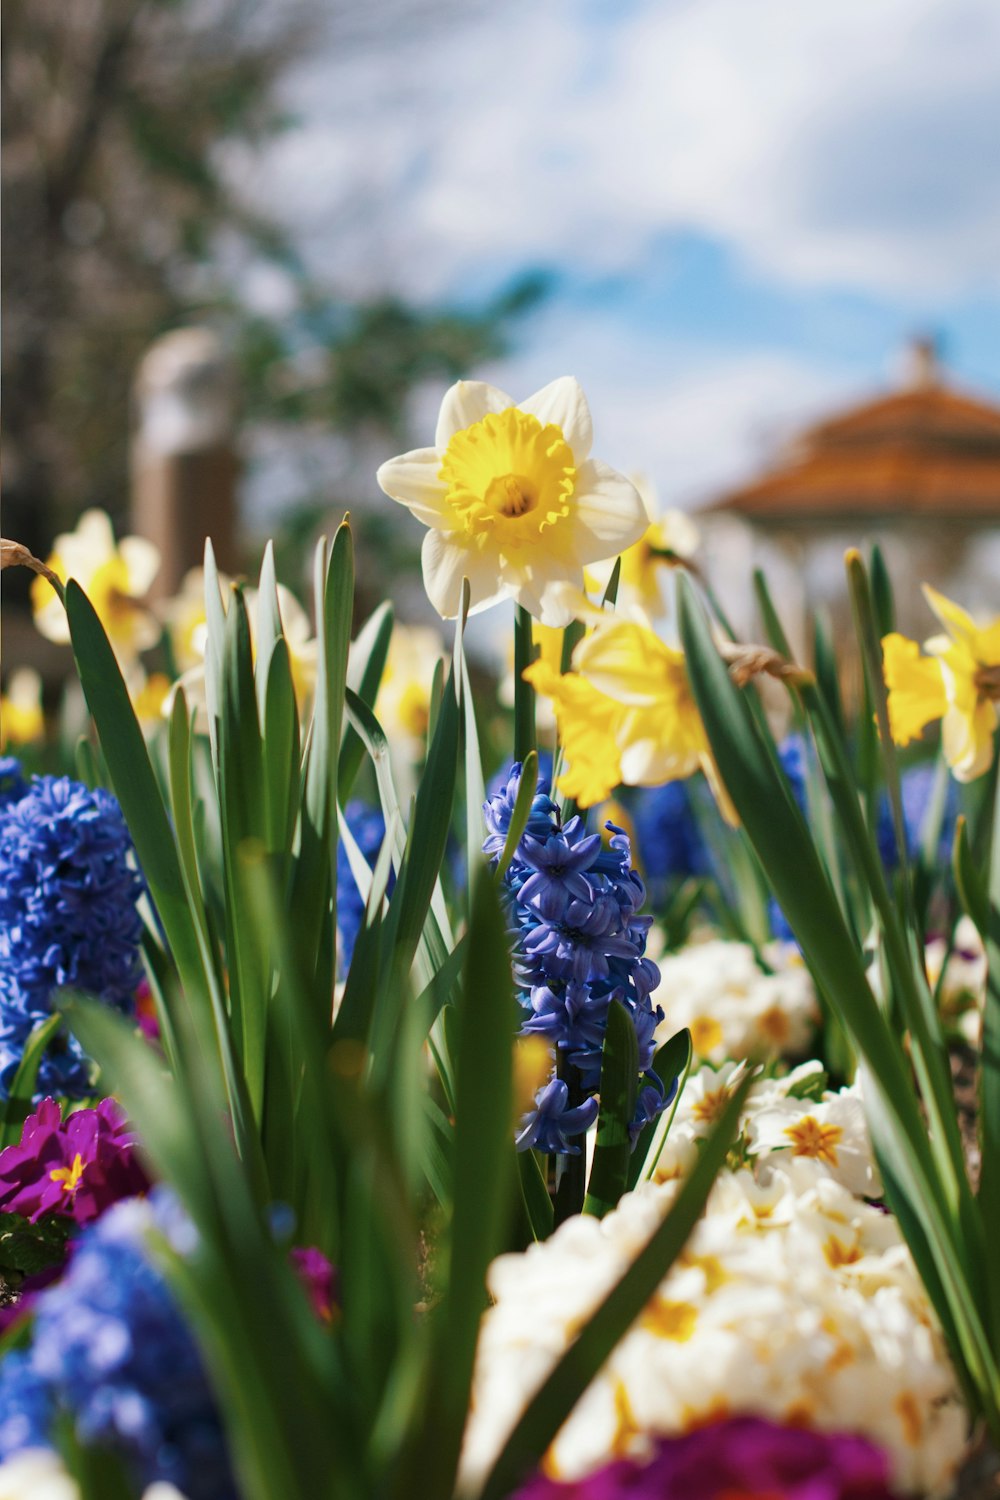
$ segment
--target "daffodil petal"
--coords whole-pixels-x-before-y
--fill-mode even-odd
[[[564,376],[555,380],[519,404],[519,409],[536,417],[542,425],[554,424],[560,428],[578,466],[588,458],[593,440],[592,418],[584,392],[574,377]]]
[[[471,597],[470,613],[477,613],[509,596],[511,590],[504,586],[497,588],[497,565],[495,556],[478,554],[475,550],[461,546],[447,533],[430,529],[424,537],[421,554],[424,586],[431,602],[443,619],[455,618],[459,613],[463,578],[468,577],[470,581]]]
[[[516,405],[513,399],[502,390],[488,383],[477,381],[458,381],[448,389],[443,399],[439,413],[435,438],[436,448],[443,451],[456,433],[465,430],[491,413],[498,413]]]
[[[653,633],[636,624],[625,621],[617,621],[604,628],[598,628],[578,646],[573,659],[574,669],[586,676],[596,689],[620,703],[638,707],[646,707],[656,702],[658,682],[663,673],[654,668],[654,658],[660,658],[668,649]]]
[[[922,657],[917,643],[893,631],[882,639],[883,671],[888,693],[888,706],[891,736],[896,744],[903,746],[918,738],[927,724],[943,715],[947,706],[945,688],[940,659],[936,656]]]
[[[160,567],[161,559],[159,551],[153,543],[144,538],[136,536],[124,537],[118,547],[127,569],[129,582],[129,591],[134,597],[141,598],[147,593]]]
[[[585,565],[619,555],[643,536],[650,522],[639,493],[628,479],[601,461],[589,459],[579,467],[570,518],[573,548],[579,561]]]
[[[954,706],[949,707],[942,720],[942,746],[946,758],[957,780],[964,783],[974,780],[987,771],[992,763],[997,716],[994,706],[987,701],[979,704],[971,715]]]
[[[928,584],[924,584],[922,588],[926,601],[941,623],[953,638],[961,642],[971,643],[977,633],[975,623],[966,611]]]
[[[546,556],[543,568],[538,571],[520,568],[506,559],[501,569],[501,575],[509,595],[544,626],[563,628],[576,617],[576,604],[582,593],[582,571],[577,561]]]
[[[447,501],[447,487],[439,477],[441,458],[437,448],[425,448],[412,451],[382,463],[376,474],[377,483],[389,497],[407,506],[416,519],[426,526],[446,529],[451,518],[451,509]]]

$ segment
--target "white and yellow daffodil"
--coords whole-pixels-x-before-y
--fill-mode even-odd
[[[882,640],[884,674],[888,690],[890,729],[894,742],[905,746],[929,723],[941,719],[943,752],[957,780],[967,782],[983,774],[992,764],[1000,696],[1000,617],[979,628],[966,611],[926,584],[923,593],[946,632],[925,641],[926,656],[922,656],[916,643],[894,632]]]
[[[518,405],[506,393],[484,382],[460,381],[447,391],[440,410],[434,446],[413,451],[382,464],[376,478],[387,495],[405,505],[428,529],[422,548],[423,577],[429,599],[444,619],[458,615],[463,578],[469,577],[473,613],[510,597],[545,625],[566,626],[571,617],[558,586],[568,583],[582,589],[584,566],[618,555],[642,536],[649,522],[634,484],[602,462],[591,458],[592,426],[586,399],[576,379],[563,376]]]
[[[46,565],[63,581],[74,578],[88,595],[122,667],[135,663],[140,653],[156,644],[161,633],[158,622],[142,602],[160,566],[160,554],[154,545],[141,537],[129,536],[116,543],[109,516],[97,508],[83,513],[74,532],[58,536]],[[70,637],[65,610],[50,584],[40,576],[32,581],[31,596],[36,627],[46,638],[59,643],[69,643]]]
[[[8,682],[6,694],[0,695],[0,749],[7,746],[30,744],[43,738],[45,728],[42,698],[42,680],[38,673],[31,668],[23,667],[12,672]]]

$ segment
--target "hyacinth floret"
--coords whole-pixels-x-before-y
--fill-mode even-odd
[[[55,1401],[49,1384],[34,1371],[29,1352],[14,1349],[0,1363],[0,1463],[26,1449],[48,1448],[52,1446],[52,1430],[55,1413]]]
[[[91,789],[66,777],[34,777],[25,793],[0,811],[0,1096],[6,1096],[32,1029],[51,1015],[53,993],[64,986],[91,993],[122,1013],[132,1014],[139,977],[142,923],[137,906],[145,886],[135,864],[132,842],[116,799],[104,789]],[[48,1050],[38,1073],[36,1100],[50,1093],[81,1097],[90,1090],[92,1067],[74,1038],[59,1038]]]
[[[164,1480],[191,1500],[235,1500],[236,1492],[220,1418],[198,1348],[167,1283],[151,1257],[148,1244],[151,1233],[164,1238],[178,1254],[191,1253],[193,1232],[172,1196],[159,1188],[147,1199],[133,1199],[116,1205],[82,1234],[64,1278],[38,1298],[30,1360],[31,1379],[49,1390],[54,1409],[71,1418],[81,1443],[104,1445],[120,1455],[141,1487]]]
[[[603,1045],[610,1002],[619,1000],[632,1018],[639,1047],[640,1089],[633,1136],[665,1106],[664,1089],[651,1070],[655,1029],[663,1014],[649,999],[659,980],[659,969],[645,954],[646,937],[652,918],[639,912],[646,898],[643,881],[631,863],[630,841],[623,829],[607,822],[608,841],[589,833],[579,816],[563,822],[546,778],[539,777],[527,825],[504,877],[504,891],[514,943],[513,970],[524,1017],[521,1034],[541,1037],[551,1044],[555,1061],[552,1079],[535,1095],[535,1108],[525,1116],[517,1140],[518,1147],[566,1154],[578,1151],[571,1139],[591,1126],[599,1108],[592,1094],[599,1086]],[[496,863],[505,843],[520,783],[522,764],[516,763],[484,806],[487,835],[483,850]]]
[[[347,976],[356,942],[364,920],[365,904],[352,870],[345,845],[341,839],[337,848],[337,896],[338,968],[342,977]],[[385,836],[385,822],[381,810],[355,798],[346,805],[343,816],[357,844],[370,867],[374,868]],[[394,877],[390,875],[389,892],[393,889]]]
[[[20,762],[14,757],[0,756],[0,814],[8,806],[19,800],[27,790],[27,784],[23,776]]]

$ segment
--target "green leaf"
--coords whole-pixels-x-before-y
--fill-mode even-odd
[[[503,849],[495,873],[497,884],[501,883],[510,865],[525,830],[536,792],[538,777],[538,751],[531,750],[523,762],[516,799]]]
[[[34,1224],[16,1213],[5,1210],[0,1216],[0,1271],[9,1282],[12,1275],[29,1276],[58,1264],[65,1258],[68,1235],[73,1225],[71,1219],[48,1214]]]
[[[532,1150],[524,1150],[516,1153],[523,1206],[532,1237],[537,1241],[547,1239],[554,1229],[554,1209],[537,1153]]]
[[[359,632],[351,648],[348,684],[362,703],[373,708],[376,701],[390,647],[394,623],[392,605],[386,601],[379,605]],[[338,794],[342,806],[349,795],[363,760],[364,744],[354,729],[349,723],[344,731],[338,774]]]
[[[629,1188],[634,1187],[640,1179],[651,1179],[669,1132],[693,1059],[693,1049],[690,1030],[684,1028],[672,1036],[658,1048],[653,1060],[652,1070],[660,1080],[667,1094],[675,1080],[677,1085],[673,1100],[658,1118],[648,1123],[644,1128],[634,1149],[629,1175]]]
[[[684,1247],[701,1213],[736,1132],[739,1115],[752,1079],[748,1074],[727,1104],[718,1125],[704,1143],[691,1176],[684,1183],[670,1211],[613,1290],[603,1300],[531,1400],[507,1440],[480,1493],[479,1500],[504,1500],[541,1460],[547,1448],[599,1369],[652,1297]]]
[[[451,1497],[466,1418],[480,1317],[487,1303],[485,1279],[489,1264],[502,1245],[512,1199],[512,1058],[516,1016],[504,918],[492,880],[482,870],[475,883],[467,964],[458,1019],[453,1174],[454,1205],[447,1240],[447,1269],[442,1278],[443,1295],[434,1315],[433,1352],[426,1383],[426,1409],[422,1431],[398,1493],[443,1500]]]
[[[34,1027],[26,1043],[9,1091],[9,1096],[2,1106],[2,1124],[0,1128],[0,1149],[20,1141],[24,1122],[31,1110],[38,1070],[49,1042],[64,1023],[61,1015],[56,1013]]]
[[[600,1107],[594,1156],[583,1212],[601,1218],[616,1206],[627,1186],[631,1144],[629,1129],[635,1113],[638,1088],[639,1053],[635,1028],[625,1007],[618,1000],[611,1000],[602,1054],[600,1084]]]

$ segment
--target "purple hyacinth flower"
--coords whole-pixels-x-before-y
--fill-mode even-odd
[[[519,889],[519,898],[522,903],[533,908],[544,920],[559,921],[563,919],[572,897],[586,904],[594,899],[595,889],[582,873],[593,865],[601,847],[601,837],[595,834],[584,839],[573,848],[565,837],[553,836],[543,842],[529,836],[522,837],[517,856],[534,871]]]
[[[593,1097],[574,1107],[569,1107],[569,1090],[567,1084],[561,1080],[554,1078],[535,1095],[535,1109],[524,1115],[515,1143],[518,1150],[537,1149],[547,1153],[578,1154],[581,1147],[571,1144],[569,1138],[583,1133],[595,1122],[599,1109],[598,1101]]]

